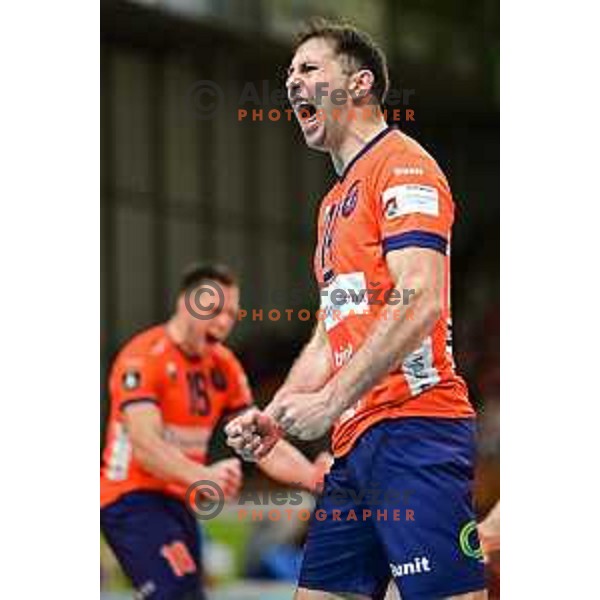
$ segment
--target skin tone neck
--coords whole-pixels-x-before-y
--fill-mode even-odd
[[[195,337],[193,329],[183,316],[176,312],[167,323],[166,326],[167,333],[171,340],[186,354],[190,356],[201,356],[205,340],[199,340]]]
[[[341,133],[339,142],[337,142],[328,149],[337,174],[341,175],[346,167],[351,161],[362,149],[366,144],[387,128],[387,124],[378,110],[377,114],[365,119],[361,116],[350,121]]]

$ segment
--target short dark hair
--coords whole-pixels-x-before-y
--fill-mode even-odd
[[[379,103],[383,104],[389,88],[389,77],[386,59],[384,53],[368,34],[350,25],[326,20],[322,18],[314,18],[307,22],[295,38],[293,46],[294,53],[303,44],[312,38],[322,38],[333,42],[336,54],[346,56],[358,63],[359,67],[370,70],[374,76],[372,91]]]
[[[237,278],[233,271],[225,265],[214,263],[194,263],[185,268],[181,276],[179,291],[182,293],[195,287],[204,280],[212,280],[227,287],[237,285]]]

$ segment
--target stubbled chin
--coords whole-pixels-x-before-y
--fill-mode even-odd
[[[325,141],[325,129],[324,124],[320,123],[314,128],[301,128],[305,139],[306,144],[310,147],[315,148],[323,148]]]

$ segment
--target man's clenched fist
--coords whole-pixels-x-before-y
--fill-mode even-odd
[[[205,477],[219,486],[223,492],[226,501],[236,497],[239,491],[242,481],[242,474],[240,461],[236,458],[231,458],[216,462],[207,467]]]
[[[257,461],[265,457],[282,437],[282,430],[273,418],[255,408],[252,408],[233,420],[224,428],[227,436],[227,444],[235,450],[245,461]]]

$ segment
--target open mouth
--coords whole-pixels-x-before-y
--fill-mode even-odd
[[[318,121],[317,114],[317,107],[312,103],[306,100],[302,100],[297,103],[295,107],[296,113],[298,118],[300,122],[303,126],[312,126],[316,125]]]

